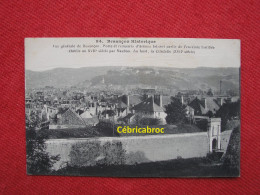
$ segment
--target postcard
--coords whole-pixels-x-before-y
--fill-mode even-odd
[[[157,38],[96,38],[25,38],[25,106],[27,174],[32,175],[98,176],[109,177],[240,177],[240,40],[234,39]]]

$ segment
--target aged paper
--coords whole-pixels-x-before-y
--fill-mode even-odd
[[[25,38],[25,88],[27,163],[27,173],[34,175],[70,175],[93,176],[129,177],[236,177],[240,175],[240,40],[230,39],[145,38]]]

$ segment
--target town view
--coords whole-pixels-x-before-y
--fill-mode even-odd
[[[112,67],[60,68],[43,71],[36,71],[26,70],[25,102],[26,122],[27,157],[27,174],[80,175],[142,177],[147,176],[156,177],[164,176],[168,177],[191,176],[239,176],[240,140],[240,81],[239,68],[189,68],[129,67]],[[121,133],[116,130],[120,127],[139,127],[164,128],[164,133]]]

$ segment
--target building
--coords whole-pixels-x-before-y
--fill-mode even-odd
[[[221,118],[209,118],[208,121],[208,130],[209,144],[209,152],[216,152],[221,150]]]
[[[86,127],[86,125],[84,121],[76,112],[69,108],[65,108],[67,109],[61,109],[57,114],[57,121],[51,125],[50,124],[50,129],[56,129],[73,128],[82,128]]]
[[[198,98],[196,98],[188,104],[188,106],[194,109],[194,115],[198,116],[202,116],[208,114],[210,110],[214,115],[217,112],[222,105],[223,103],[223,98],[209,97],[204,97],[200,99]]]
[[[167,115],[165,112],[165,106],[171,102],[171,98],[170,96],[166,96],[164,97],[161,95],[156,95],[148,97],[146,100],[145,100],[133,107],[133,111],[135,115],[146,118],[156,118],[160,119],[162,124],[164,124],[166,123],[166,119],[165,119]]]
[[[116,105],[117,117],[124,117],[131,113],[132,108],[138,104],[142,102],[142,97],[139,95],[124,95],[120,97],[119,97],[117,102],[115,103]]]

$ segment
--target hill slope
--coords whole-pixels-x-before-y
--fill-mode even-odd
[[[112,86],[119,86],[123,87],[128,86],[147,86],[151,87],[160,86],[178,89],[200,89],[204,90],[210,88],[215,89],[219,89],[219,82],[221,79],[223,83],[222,90],[232,89],[239,90],[239,68],[190,68],[188,69],[172,68],[144,67],[87,67],[85,68],[74,69],[62,68],[40,72],[26,71],[26,87],[31,88],[35,88],[49,86],[59,87],[74,86],[86,87],[91,86],[98,86],[101,84],[106,84]]]

